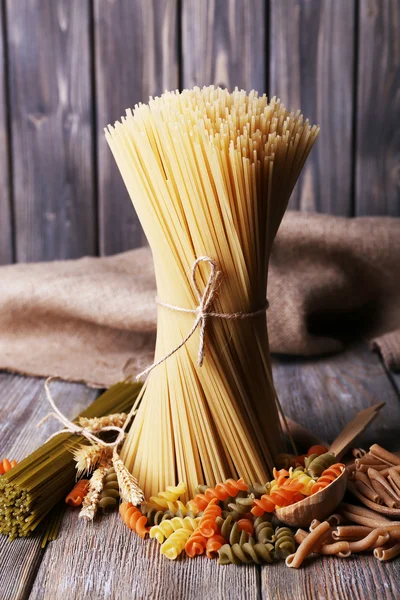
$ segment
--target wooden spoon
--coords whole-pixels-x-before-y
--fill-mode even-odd
[[[330,484],[325,488],[315,493],[294,504],[285,507],[275,508],[275,516],[281,521],[286,524],[293,527],[308,527],[314,519],[322,521],[333,513],[342,500],[346,491],[347,477],[346,469],[343,469],[342,473]]]

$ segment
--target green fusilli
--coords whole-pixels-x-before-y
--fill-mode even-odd
[[[98,506],[104,512],[113,508],[117,507],[120,495],[119,494],[119,487],[116,473],[114,467],[110,467],[106,472],[104,477],[102,489]]]

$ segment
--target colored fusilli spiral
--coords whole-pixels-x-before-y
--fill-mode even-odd
[[[184,550],[186,542],[187,542],[192,532],[190,529],[181,528],[175,531],[161,546],[161,554],[165,555],[169,560],[175,560],[181,553]]]
[[[225,544],[226,540],[220,534],[216,534],[210,538],[207,539],[206,548],[206,553],[207,557],[211,559],[216,557],[221,547]]]
[[[175,517],[170,520],[164,520],[158,525],[153,526],[150,530],[150,538],[155,538],[160,544],[164,542],[164,540],[169,538],[174,532],[180,529],[186,529],[192,532],[197,529],[201,518],[192,519],[194,518],[187,517],[183,518]]]
[[[316,483],[312,478],[304,472],[296,469],[290,472],[290,479],[283,485],[282,489],[290,489],[293,491],[300,492],[305,495],[308,496],[313,493],[313,489]],[[298,486],[295,486],[295,482],[299,484]]]
[[[245,515],[249,513],[254,503],[254,496],[250,495],[249,497],[245,498],[236,498],[235,501],[228,504],[228,509],[232,514],[233,518],[240,519]]]
[[[187,556],[193,558],[194,556],[203,554],[205,550],[207,545],[207,541],[212,539],[214,536],[210,538],[206,538],[197,530],[192,533],[192,534],[188,539],[185,545],[185,549]]]
[[[336,463],[336,458],[334,454],[330,453],[326,453],[319,455],[311,455],[314,457],[311,461],[306,459],[305,461],[306,471],[309,475],[315,478],[321,476],[322,473],[331,466]]]
[[[232,479],[229,479],[223,483],[219,483],[213,488],[208,488],[202,493],[197,494],[193,500],[189,501],[188,505],[196,507],[200,510],[203,510],[207,507],[211,500],[216,499],[219,501],[224,501],[230,496],[233,498],[237,496],[239,491],[248,491],[248,486],[244,483],[243,479],[236,480]]]
[[[17,465],[17,461],[15,460],[10,461],[6,458],[5,458],[0,461],[0,476],[6,473],[7,472],[12,468]]]
[[[179,509],[185,508],[185,506],[182,502],[178,507],[175,503],[178,501],[179,497],[186,493],[187,487],[185,483],[181,482],[176,486],[168,486],[166,490],[161,492],[156,496],[150,497],[149,503],[156,508],[163,510],[168,509],[175,512]]]
[[[89,489],[89,484],[90,484],[89,480],[85,479],[80,479],[75,485],[71,492],[66,496],[65,501],[68,505],[75,507],[81,506],[83,501],[87,494]]]
[[[200,520],[198,528],[200,533],[205,537],[208,538],[212,536],[217,532],[218,528],[216,521],[217,517],[221,516],[222,510],[218,505],[218,498],[213,498],[209,503],[205,510],[203,515]]]
[[[254,516],[258,517],[262,515],[266,512],[269,513],[273,512],[276,506],[282,507],[290,504],[296,502],[303,497],[298,491],[286,490],[282,488],[276,488],[268,495],[262,496],[261,499],[254,499],[254,506],[251,511]]]
[[[274,540],[274,544],[275,554],[277,558],[285,559],[291,554],[295,552],[296,548],[296,544],[292,530],[287,527],[277,527],[275,533]]]
[[[144,539],[149,532],[149,528],[146,527],[147,521],[147,517],[143,515],[132,503],[128,502],[123,502],[120,504],[119,511],[122,519],[127,526],[138,534],[138,535]]]
[[[107,511],[110,507],[114,508],[117,506],[119,498],[119,488],[117,476],[114,467],[110,467],[107,471],[103,483],[103,488],[101,493],[99,502],[98,506],[103,510],[103,512]]]
[[[231,546],[228,543],[221,547],[218,553],[219,558],[218,562],[220,565],[235,564],[239,564],[243,563],[247,564],[254,563],[259,564],[264,563],[273,563],[273,544],[266,544],[256,543],[254,539],[250,537],[250,540],[242,545],[238,544]]]
[[[326,487],[340,475],[345,467],[342,463],[336,463],[324,471],[323,472],[316,483],[313,489],[313,493],[315,493]]]
[[[256,541],[264,544],[268,543],[272,543],[274,541],[275,535],[274,529],[271,522],[264,517],[266,516],[262,516],[257,518],[254,522],[255,537]]]
[[[166,512],[159,510],[155,507],[149,506],[147,502],[143,502],[140,506],[140,510],[143,515],[147,517],[147,525],[151,527],[159,524],[163,520],[174,517],[174,514],[166,511]]]

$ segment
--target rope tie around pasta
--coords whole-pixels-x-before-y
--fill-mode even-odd
[[[191,270],[191,274],[192,282],[197,294],[199,305],[194,309],[189,309],[165,303],[157,298],[156,301],[158,305],[173,311],[194,314],[196,318],[191,329],[184,339],[173,349],[160,359],[149,366],[135,377],[137,381],[161,364],[186,344],[195,332],[198,327],[200,327],[198,357],[197,361],[199,368],[203,366],[205,351],[205,336],[207,321],[208,318],[217,318],[231,320],[252,318],[257,317],[265,313],[269,306],[268,300],[265,301],[264,307],[252,312],[243,312],[227,313],[209,312],[208,309],[212,303],[213,299],[221,273],[218,269],[217,262],[208,256],[203,256],[196,259]],[[209,278],[205,289],[202,295],[197,282],[196,275],[198,267],[201,262],[205,262],[209,263],[211,268]]]
[[[56,419],[64,425],[64,428],[52,434],[47,441],[48,441],[62,433],[69,433],[81,435],[93,444],[116,449],[123,440],[126,434],[124,428],[113,425],[101,427],[98,432],[108,432],[112,431],[118,434],[116,438],[113,442],[107,442],[93,433],[86,427],[82,427],[71,421],[58,409],[50,392],[49,385],[53,378],[49,377],[44,383],[44,387],[48,401],[53,410],[46,415],[38,424],[40,427],[48,418],[52,417]],[[129,414],[127,418],[131,419],[131,414]]]

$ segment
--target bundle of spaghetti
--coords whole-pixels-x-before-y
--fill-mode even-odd
[[[190,497],[198,483],[213,485],[230,477],[254,481],[266,481],[273,465],[273,457],[283,449],[277,399],[272,380],[265,312],[268,261],[272,245],[293,188],[318,133],[299,113],[289,113],[280,101],[237,90],[232,92],[211,86],[178,92],[168,92],[128,111],[121,121],[106,129],[106,136],[153,252],[158,294],[158,326],[154,368],[147,379],[140,408],[123,447],[122,459],[141,483],[147,497],[180,480],[187,481]]]
[[[70,449],[72,445],[84,443],[85,439],[82,435],[63,433],[55,436],[5,474],[0,479],[0,533],[8,534],[11,539],[21,536],[27,536],[37,527],[56,504],[65,497],[74,485],[76,476],[75,465]],[[123,382],[115,385],[97,398],[80,416],[87,418],[99,417],[114,413],[129,412],[138,396],[141,386],[137,384]]]

